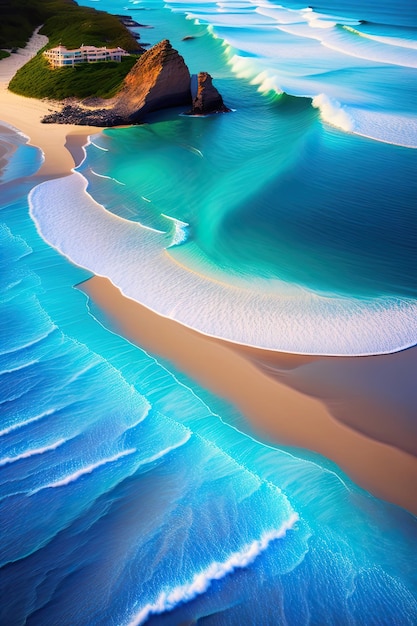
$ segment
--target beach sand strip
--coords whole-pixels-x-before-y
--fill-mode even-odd
[[[285,383],[286,378],[265,373],[260,364],[266,360],[282,372],[295,372],[307,364],[313,369],[327,360],[333,370],[344,366],[345,359],[337,357],[308,357],[261,350],[237,346],[199,333],[172,320],[161,316],[123,295],[108,279],[95,276],[78,286],[104,312],[111,325],[111,329],[143,349],[172,363],[174,367],[216,395],[232,403],[248,421],[251,431],[259,434],[260,439],[279,445],[288,445],[315,451],[334,461],[352,480],[375,495],[417,514],[416,484],[417,458],[411,454],[365,435],[334,418],[326,404],[326,385],[317,383],[315,390],[320,399],[302,392]],[[329,400],[330,404],[343,404],[345,411],[349,409],[349,396]],[[379,357],[379,368],[389,363],[392,354]],[[372,377],[374,363],[368,360],[368,376]],[[365,357],[352,357],[350,362],[359,364]],[[351,388],[354,402],[358,400],[359,391]],[[389,419],[395,423],[395,415],[385,415],[380,420]],[[362,394],[364,403],[371,403],[372,398]],[[365,374],[361,369],[361,381]]]

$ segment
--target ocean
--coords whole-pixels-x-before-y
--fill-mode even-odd
[[[90,138],[84,161],[70,176],[37,184],[29,177],[39,168],[43,156],[20,134],[0,136],[0,140],[16,146],[1,178],[0,509],[1,546],[0,623],[6,625],[191,624],[214,625],[389,624],[401,626],[417,622],[417,524],[414,516],[363,491],[327,459],[306,451],[269,445],[236,428],[231,409],[158,359],[126,341],[109,327],[77,286],[94,273],[110,278],[124,293],[160,313],[208,335],[285,352],[328,355],[367,355],[394,352],[417,343],[416,101],[417,12],[413,2],[322,2],[311,8],[297,2],[160,2],[156,0],[89,0],[82,3],[114,13],[124,13],[153,28],[140,29],[142,41],[153,44],[166,36],[185,58],[191,72],[209,71],[232,113],[199,118],[185,116],[175,109],[154,115],[142,126],[107,130]]]
[[[417,155],[417,136],[415,79],[417,59],[415,36],[416,12],[410,2],[398,7],[399,23],[386,26],[387,15],[382,11],[378,25],[375,7],[365,11],[365,23],[349,13],[346,18],[299,8],[285,9],[272,3],[168,3],[165,8],[158,2],[132,3],[99,1],[93,5],[114,12],[129,11],[138,22],[152,23],[154,29],[139,29],[144,42],[156,43],[164,32],[186,60],[192,73],[207,69],[234,114],[194,119],[172,111],[156,116],[154,122],[133,128],[107,130],[89,145],[85,162],[68,184],[81,198],[75,211],[59,211],[61,203],[71,202],[63,183],[47,184],[32,194],[32,213],[43,236],[76,263],[112,280],[123,292],[152,309],[207,334],[250,345],[298,353],[343,355],[384,354],[414,345],[417,337],[416,220],[415,214]],[[86,179],[93,199],[106,209],[99,211],[88,199],[82,202]],[[40,218],[37,207],[46,201],[57,209]],[[74,232],[82,222],[88,246]],[[91,236],[98,231],[98,220],[103,225],[100,237]],[[119,249],[116,258],[108,250]],[[131,238],[141,242],[135,249]]]

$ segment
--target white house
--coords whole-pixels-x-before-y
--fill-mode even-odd
[[[90,63],[106,61],[112,61],[121,62],[122,56],[130,56],[125,50],[119,47],[113,48],[90,46],[82,46],[77,49],[69,50],[64,46],[60,45],[43,52],[44,55],[53,67],[73,67],[78,64],[83,63]]]

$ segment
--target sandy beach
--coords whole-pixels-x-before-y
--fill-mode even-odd
[[[308,357],[241,347],[210,338],[183,326],[172,320],[160,316],[124,296],[106,278],[94,277],[79,286],[112,321],[112,328],[135,344],[171,362],[180,370],[217,395],[231,401],[249,421],[253,430],[269,441],[313,450],[333,460],[356,482],[379,497],[417,513],[415,478],[417,471],[417,458],[411,454],[365,435],[342,423],[332,415],[331,410],[335,407],[348,413],[362,402],[363,406],[361,418],[366,419],[366,406],[378,405],[377,398],[351,383],[343,394],[325,383],[327,377],[318,375],[323,364],[342,375],[346,360],[359,366],[358,378],[364,381],[364,375],[372,379],[376,364],[365,358],[355,357],[351,359]],[[394,412],[380,415],[379,429],[381,434],[392,423],[398,428]],[[377,358],[380,370],[389,369],[391,356],[398,359],[406,352]],[[300,374],[307,365],[314,374],[306,377],[306,384]],[[310,394],[294,388],[307,388],[308,384],[313,388]],[[366,373],[361,367],[361,363],[367,365]],[[374,422],[379,416],[374,414]]]
[[[251,423],[253,429],[270,441],[314,450],[336,462],[354,481],[377,496],[401,506],[417,515],[417,503],[415,481],[417,475],[416,432],[411,416],[417,402],[412,376],[417,360],[417,348],[392,355],[377,357],[307,357],[241,347],[207,337],[160,316],[124,296],[107,279],[96,277],[82,284],[81,289],[112,319],[112,327],[132,342],[169,361],[176,367],[216,394],[231,401]],[[26,49],[0,62],[0,119],[27,135],[31,144],[42,148],[45,161],[36,176],[44,179],[67,175],[81,159],[88,135],[99,132],[98,128],[63,125],[43,125],[40,121],[51,107],[51,103],[18,96],[7,91],[7,84],[15,72],[45,41],[36,34]]]
[[[54,103],[20,96],[9,91],[7,87],[11,79],[19,68],[23,66],[42,47],[47,43],[47,38],[35,32],[25,48],[19,50],[0,62],[0,120],[24,133],[29,139],[30,145],[41,147],[44,155],[44,162],[35,176],[49,178],[58,177],[68,174],[74,166],[74,159],[71,152],[64,147],[66,143],[73,145],[73,152],[79,161],[82,154],[81,146],[86,143],[87,136],[100,130],[93,127],[69,125],[43,125],[40,120],[58,105]]]

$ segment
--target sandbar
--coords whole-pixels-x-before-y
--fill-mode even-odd
[[[394,446],[365,435],[341,422],[332,415],[327,404],[343,405],[345,410],[349,409],[349,391],[356,402],[358,397],[353,385],[343,396],[334,391],[333,397],[318,376],[313,394],[304,393],[287,382],[288,372],[292,372],[296,380],[295,371],[308,365],[317,373],[317,367],[326,361],[331,369],[336,371],[345,364],[345,359],[338,357],[309,357],[243,347],[201,334],[170,319],[159,315],[125,296],[106,278],[95,276],[78,286],[104,312],[113,330],[136,345],[168,361],[202,386],[236,406],[260,438],[279,445],[288,445],[315,451],[334,461],[353,481],[377,496],[417,514],[416,484],[417,468],[417,457]],[[378,357],[381,368],[388,363],[393,354]],[[261,367],[266,361],[276,371],[283,373],[281,377]],[[359,364],[368,357],[350,357],[350,362]],[[364,394],[363,401],[372,404],[372,394]],[[382,420],[391,420],[395,423],[395,415],[382,415]],[[371,374],[373,363],[368,360],[368,366]],[[363,369],[360,374],[363,381]]]

